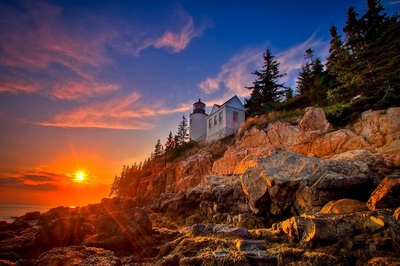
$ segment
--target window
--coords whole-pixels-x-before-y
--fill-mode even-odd
[[[192,125],[192,117],[190,120],[190,125]]]
[[[233,121],[238,121],[238,112],[234,111],[233,112]]]
[[[212,126],[212,119],[209,119],[209,128],[213,127]]]
[[[219,123],[222,123],[223,119],[223,114],[222,110],[219,114]]]
[[[217,123],[217,116],[215,114],[214,119],[214,125],[218,124]]]

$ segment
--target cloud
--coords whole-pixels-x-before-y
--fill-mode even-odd
[[[178,18],[178,25],[174,25],[173,29],[166,30],[160,37],[154,38],[149,39],[144,42],[143,46],[138,49],[138,53],[142,50],[152,46],[155,48],[169,48],[172,52],[176,53],[180,52],[186,48],[189,44],[192,39],[202,34],[204,30],[205,26],[204,25],[197,28],[194,26],[194,22],[192,18],[180,5],[175,13],[175,17]]]
[[[192,18],[182,8],[178,8],[178,22],[175,26],[169,21],[163,25],[159,23],[153,28],[148,25],[133,25],[124,21],[102,16],[95,16],[87,14],[71,19],[62,8],[37,1],[31,2],[27,1],[20,5],[20,8],[0,3],[0,30],[2,34],[0,41],[0,92],[23,93],[36,93],[52,99],[72,100],[77,101],[87,98],[111,93],[120,89],[122,85],[118,81],[118,73],[116,69],[116,62],[109,52],[111,47],[116,53],[133,56],[138,56],[142,50],[150,47],[171,49],[175,53],[184,50],[193,38],[200,35],[204,31],[202,27],[196,28]]]
[[[103,128],[114,129],[122,129],[147,130],[155,127],[155,125],[149,122],[144,122],[142,118],[154,116],[154,112],[147,108],[145,108],[138,102],[140,95],[136,92],[134,92],[127,96],[113,97],[107,101],[90,104],[78,107],[69,112],[57,114],[51,119],[52,120],[36,123],[43,126],[68,127]]]
[[[212,94],[222,89],[228,90],[231,94],[235,94],[239,96],[247,96],[250,92],[244,87],[251,85],[253,79],[250,73],[259,68],[262,63],[262,49],[247,49],[234,56],[224,65],[222,67],[221,71],[214,77],[208,77],[197,85],[199,86],[204,93],[208,94]]]
[[[192,103],[180,103],[177,107],[165,108],[165,104],[161,101],[155,102],[153,98],[151,104],[146,104],[142,99],[140,94],[135,91],[128,95],[121,95],[113,97],[106,101],[101,101],[94,103],[79,106],[71,111],[57,114],[47,121],[34,122],[34,124],[45,126],[60,127],[83,128],[97,128],[110,129],[133,130],[149,130],[157,127],[157,120],[161,116],[178,113],[186,112],[192,108]]]
[[[203,92],[210,95],[223,91],[224,95],[227,96],[235,94],[240,97],[246,97],[251,92],[244,87],[251,86],[256,77],[250,73],[262,68],[263,62],[262,54],[266,51],[259,48],[253,48],[251,49],[247,49],[232,57],[227,63],[223,65],[220,72],[214,77],[207,77],[197,85]],[[299,70],[304,62],[304,57],[305,51],[309,48],[314,48],[315,54],[323,59],[327,56],[328,47],[329,43],[317,38],[313,34],[309,39],[301,43],[291,47],[283,51],[278,52],[271,50],[272,54],[275,56],[275,60],[280,63],[279,72],[288,74],[282,78],[282,81],[286,83],[285,86],[295,86],[295,81]]]
[[[8,174],[4,177],[0,177],[0,186],[3,188],[15,188],[27,190],[46,191],[57,191],[59,187],[59,182],[66,178],[66,175],[58,173],[51,173],[51,172],[38,169],[34,169],[34,170],[26,172],[27,171],[17,172],[19,173]]]
[[[170,31],[166,31],[159,39],[157,39],[153,45],[155,48],[159,48],[164,47],[171,48],[173,52],[177,53],[185,49],[191,40],[191,39],[195,37],[200,33],[194,29],[193,18],[189,17],[188,16],[186,25],[182,28],[180,32],[176,32],[176,33]]]
[[[393,1],[389,2],[389,5],[395,5],[400,4],[400,1]]]
[[[86,25],[82,19],[72,20],[66,20],[63,16],[62,9],[39,2],[27,2],[24,11],[8,6],[0,6],[1,13],[5,15],[0,20],[0,29],[2,33],[0,40],[0,70],[4,74],[0,74],[0,92],[25,93],[37,93],[50,98],[73,100],[114,91],[119,87],[117,83],[102,81],[100,74],[103,70],[103,66],[110,64],[111,60],[105,53],[104,41],[110,32],[92,32],[80,25]]]
[[[310,48],[314,50],[315,55],[321,58],[322,62],[324,62],[326,57],[328,56],[329,42],[321,40],[323,38],[317,38],[314,34],[311,37],[302,43],[295,45],[291,47],[286,50],[277,53],[275,59],[280,63],[279,68],[280,73],[287,73],[282,79],[283,82],[285,82],[286,86],[290,86],[295,87],[296,83],[297,76],[301,68],[301,65],[305,62],[304,55],[306,50]]]

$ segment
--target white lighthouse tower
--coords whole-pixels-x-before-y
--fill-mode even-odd
[[[193,103],[193,112],[189,115],[190,119],[190,125],[189,132],[190,140],[199,141],[205,140],[206,138],[207,130],[206,119],[207,115],[205,111],[206,106],[199,98],[198,102]]]

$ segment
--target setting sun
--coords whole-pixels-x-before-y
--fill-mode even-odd
[[[83,171],[78,171],[75,173],[74,182],[80,183],[84,183],[86,178],[86,173]]]

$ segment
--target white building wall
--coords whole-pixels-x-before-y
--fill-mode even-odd
[[[224,106],[217,111],[211,114],[207,117],[207,141],[212,141],[220,138],[225,136],[226,123],[226,107]],[[216,119],[216,124],[215,122]]]
[[[190,122],[189,123],[189,136],[191,140],[197,141],[201,141],[206,139],[207,130],[206,121],[207,115],[202,113],[193,113],[189,115]]]
[[[227,121],[226,127],[231,130],[233,130],[235,131],[239,129],[241,124],[244,122],[245,122],[245,112],[242,110],[228,106],[226,109],[227,109],[227,117],[226,121]],[[234,112],[236,112],[237,116],[236,115],[236,120],[234,120]]]
[[[221,110],[209,115],[207,119],[207,136],[206,141],[214,141],[232,134],[236,132],[240,127],[240,126],[245,120],[245,113],[243,110],[234,108],[229,106],[224,106]],[[219,124],[219,113],[223,111],[223,122]],[[217,117],[217,125],[214,124],[214,118]],[[234,120],[234,114],[236,112],[235,118]],[[211,122],[211,128],[210,125],[210,120]]]

